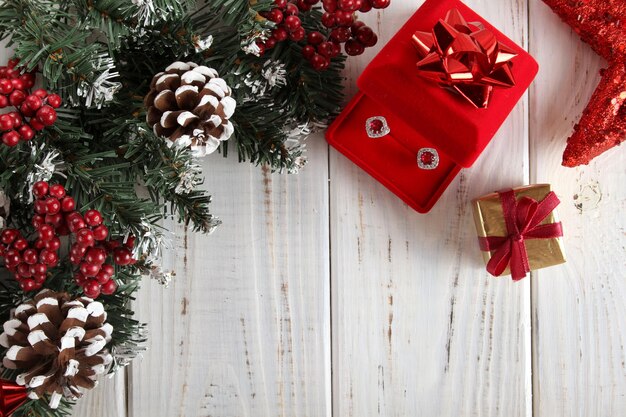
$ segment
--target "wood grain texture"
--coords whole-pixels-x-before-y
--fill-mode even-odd
[[[121,370],[111,377],[101,378],[96,389],[86,392],[82,399],[78,401],[76,406],[73,410],[72,416],[77,417],[127,417],[126,377],[126,370]]]
[[[528,110],[526,98],[519,104],[485,153],[473,168],[462,172],[430,214],[418,215],[379,184],[337,152],[331,151],[331,233],[333,361],[333,416],[526,416],[532,413],[531,401],[529,281],[513,284],[508,278],[496,280],[486,274],[477,245],[469,202],[472,198],[503,187],[523,184],[528,181]],[[474,0],[466,3],[522,46],[527,43],[527,9],[525,0],[487,1]],[[378,30],[381,46],[386,42],[422,2],[394,1],[390,8],[371,16],[367,23]],[[355,78],[377,51],[371,50],[361,59],[349,61],[348,84],[354,91]]]
[[[534,272],[532,289],[533,299],[534,407],[536,417],[569,416],[591,417],[626,415],[626,280],[626,220],[623,215],[626,205],[626,154],[622,148],[617,148],[599,157],[588,166],[574,169],[559,166],[566,140],[599,81],[599,69],[607,65],[540,1],[532,0],[531,51],[543,67],[532,91],[531,115],[532,181],[553,183],[562,201],[559,213],[564,224],[569,262],[563,266]]]
[[[297,175],[271,174],[267,169],[236,163],[236,157],[225,159],[216,154],[203,161],[207,187],[215,198],[211,210],[225,222],[210,236],[187,233],[179,226],[174,227],[176,234],[173,248],[165,261],[178,272],[178,276],[167,290],[152,282],[145,282],[137,304],[138,318],[150,322],[150,345],[143,361],[136,361],[132,367],[129,380],[129,416],[181,416],[248,417],[277,416],[330,416],[330,361],[327,148],[319,134],[308,139],[310,162],[302,173]]]

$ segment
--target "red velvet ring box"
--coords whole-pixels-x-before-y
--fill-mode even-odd
[[[326,135],[329,143],[393,192],[418,212],[425,213],[430,210],[462,167],[470,167],[480,155],[527,89],[538,72],[538,65],[529,54],[458,0],[427,0],[389,42],[366,68],[357,82],[360,91],[330,126]],[[449,10],[457,8],[467,22],[478,22],[495,35],[496,39],[517,54],[511,61],[515,85],[510,88],[494,88],[487,108],[477,108],[462,97],[419,75],[416,65],[420,58],[412,41],[412,35],[417,31],[430,31],[439,20],[445,18]],[[370,137],[366,129],[368,119],[381,116],[385,118],[390,132],[379,139]],[[435,150],[438,155],[438,165],[433,169],[424,169],[416,162],[423,151]]]

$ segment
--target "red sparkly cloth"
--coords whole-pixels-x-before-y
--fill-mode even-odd
[[[603,77],[567,144],[563,159],[563,165],[572,167],[589,163],[592,159],[626,140],[626,0],[542,0],[548,5],[589,44],[599,54],[609,61],[609,68],[602,73]]]

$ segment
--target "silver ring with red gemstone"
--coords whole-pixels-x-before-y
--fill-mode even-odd
[[[370,138],[378,138],[383,137],[390,133],[390,129],[385,118],[382,116],[375,116],[367,119],[365,125],[366,130],[367,134]]]
[[[433,148],[422,148],[418,151],[417,158],[417,163],[419,168],[426,170],[432,170],[436,168],[439,164],[440,160],[437,150]]]

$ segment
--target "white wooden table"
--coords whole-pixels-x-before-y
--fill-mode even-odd
[[[626,149],[613,150],[587,167],[572,169],[559,166],[565,141],[597,83],[602,61],[539,0],[467,0],[467,4],[530,52],[541,63],[538,78],[475,166],[461,173],[429,215],[418,215],[366,174],[328,146],[320,134],[308,139],[309,165],[298,175],[274,175],[265,170],[215,155],[205,161],[206,186],[214,196],[213,210],[225,223],[211,236],[194,235],[177,226],[176,247],[166,261],[179,275],[167,290],[146,279],[137,304],[138,318],[150,323],[149,351],[127,370],[88,395],[77,409],[76,416],[167,417],[211,417],[528,416],[626,416]],[[469,201],[478,195],[505,187],[539,182],[552,183],[563,202],[558,211],[564,224],[569,264],[536,272],[520,283],[490,277],[485,271],[475,237]],[[389,8],[364,18],[380,35],[379,46],[349,60],[346,80],[349,95],[355,91],[355,79],[366,64],[423,1],[394,0]]]

